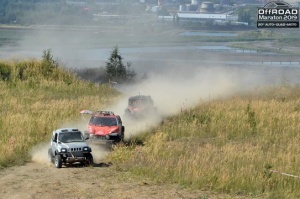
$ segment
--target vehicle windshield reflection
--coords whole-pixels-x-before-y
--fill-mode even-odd
[[[64,132],[66,133],[61,133],[59,136],[58,140],[61,142],[65,143],[72,142],[80,142],[84,141],[84,137],[82,136],[81,132]]]

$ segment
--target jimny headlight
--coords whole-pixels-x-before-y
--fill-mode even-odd
[[[68,152],[67,151],[67,149],[65,148],[61,148],[61,152],[64,153]]]
[[[90,150],[90,148],[88,147],[83,147],[83,151],[85,152],[89,152]]]

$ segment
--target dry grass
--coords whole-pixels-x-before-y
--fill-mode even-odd
[[[28,152],[32,147],[38,143],[49,139],[52,131],[56,128],[65,126],[64,124],[76,121],[80,118],[79,111],[86,108],[93,109],[97,109],[113,102],[117,95],[117,92],[106,86],[93,84],[79,80],[75,75],[62,69],[56,68],[50,73],[46,74],[44,70],[42,61],[31,60],[20,62],[2,63],[1,67],[5,66],[11,69],[10,79],[6,81],[0,81],[0,94],[1,98],[0,107],[0,127],[1,131],[0,142],[0,149],[1,153],[0,160],[0,167],[4,167],[24,162],[28,160]],[[22,71],[22,77],[20,77],[20,71]]]
[[[151,177],[161,182],[173,182],[200,189],[235,195],[245,195],[249,197],[276,198],[300,198],[300,179],[270,172],[272,169],[300,176],[299,161],[300,150],[299,146],[300,136],[299,132],[300,122],[300,86],[283,86],[279,88],[274,88],[250,94],[246,96],[237,96],[230,99],[216,100],[201,104],[194,109],[188,110],[178,116],[165,119],[163,124],[153,132],[148,132],[153,135],[146,137],[145,146],[120,148],[113,153],[110,158],[120,164],[125,163],[126,168],[137,175]]]

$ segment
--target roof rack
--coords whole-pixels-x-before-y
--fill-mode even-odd
[[[74,132],[77,131],[75,132],[80,131],[78,129],[74,128],[64,128],[66,129],[61,129],[61,132]]]
[[[107,115],[114,115],[114,112],[112,111],[106,111],[98,110],[100,111],[95,111],[94,114]]]

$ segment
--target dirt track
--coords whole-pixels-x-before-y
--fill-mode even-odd
[[[0,199],[89,199],[169,199],[190,199],[211,198],[215,199],[234,198],[245,198],[240,196],[234,197],[222,194],[215,195],[204,191],[187,189],[177,184],[170,184],[155,182],[149,179],[134,177],[130,172],[126,171],[119,165],[115,165],[111,163],[100,161],[106,154],[99,150],[99,146],[91,144],[93,150],[94,162],[93,166],[83,167],[76,166],[68,167],[64,166],[58,170],[53,164],[48,162],[45,144],[43,144],[36,149],[41,149],[32,156],[33,161],[21,166],[17,166],[0,170]]]
[[[0,198],[13,199],[30,199],[34,198],[39,199],[50,199],[54,198],[58,199],[63,198],[78,198],[82,199],[87,198],[118,198],[122,199],[129,198],[150,198],[154,199],[167,198],[199,198],[202,196],[208,196],[203,192],[186,190],[176,185],[155,184],[145,180],[137,180],[130,177],[129,173],[122,171],[116,171],[116,167],[113,165],[102,163],[96,164],[92,167],[81,167],[79,168],[73,167],[57,169],[52,166],[36,163],[29,163],[23,166],[5,169],[0,172],[0,194],[1,192]],[[215,198],[225,198],[223,197],[212,197]]]
[[[54,199],[72,199],[76,198],[81,199],[89,199],[100,198],[98,199],[115,198],[121,199],[142,198],[160,199],[163,198],[198,198],[206,194],[203,192],[186,190],[178,185],[168,185],[160,183],[155,183],[151,180],[134,178],[131,174],[119,166],[108,163],[102,161],[110,150],[109,145],[96,145],[93,143],[89,143],[93,150],[94,162],[93,166],[85,167],[74,166],[70,167],[65,167],[58,169],[47,160],[47,153],[48,143],[42,143],[31,150],[32,161],[22,166],[17,166],[5,169],[0,171],[0,199]]]

